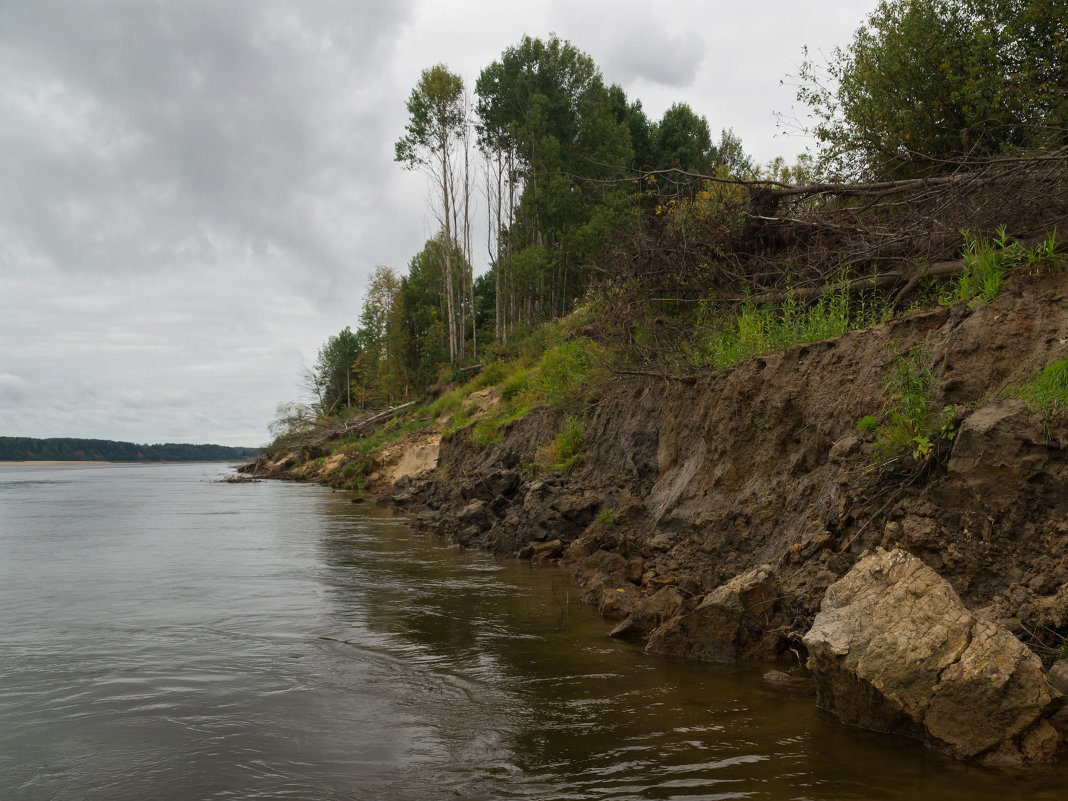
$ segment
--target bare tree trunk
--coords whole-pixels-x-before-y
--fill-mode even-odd
[[[444,261],[445,287],[447,311],[447,325],[449,340],[450,363],[455,365],[458,361],[458,354],[455,323],[455,304],[453,280],[453,236],[451,206],[452,194],[450,167],[447,149],[444,142],[441,149],[444,238]]]
[[[470,126],[468,126],[464,141],[464,249],[467,273],[472,329],[472,352],[473,358],[477,358],[477,326],[475,302],[471,239],[470,208],[471,193],[470,178]]]

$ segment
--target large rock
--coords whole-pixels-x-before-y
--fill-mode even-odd
[[[803,638],[809,653],[809,667],[816,679],[818,705],[835,712],[844,722],[871,729],[912,735],[959,758],[981,757],[998,762],[1034,762],[1052,759],[1061,744],[1061,736],[1046,720],[1060,708],[1064,697],[1044,677],[1040,660],[1005,628],[976,618],[963,605],[950,585],[922,562],[906,552],[877,550],[828,589],[810,631]]]
[[[709,593],[691,613],[676,618],[654,630],[647,644],[647,650],[653,653],[676,655],[708,662],[729,663],[770,656],[761,646],[768,630],[778,625],[775,609],[777,596],[775,576],[770,566],[763,566],[736,577]]]

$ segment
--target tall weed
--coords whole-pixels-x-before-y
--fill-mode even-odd
[[[732,316],[723,317],[715,308],[704,308],[690,359],[698,366],[710,365],[718,369],[726,368],[746,359],[784,349],[796,344],[803,344],[839,336],[850,330],[871,326],[887,318],[891,312],[880,296],[873,292],[852,295],[843,279],[837,288],[827,291],[814,302],[806,302],[791,296],[778,305],[770,304],[759,306],[748,302]]]

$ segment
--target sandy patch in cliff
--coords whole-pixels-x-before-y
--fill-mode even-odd
[[[386,445],[375,454],[375,470],[368,475],[365,483],[367,487],[387,488],[404,476],[413,477],[437,468],[440,451],[441,433],[436,427],[411,434],[397,442]]]

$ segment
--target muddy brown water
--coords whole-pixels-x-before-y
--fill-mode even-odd
[[[0,799],[507,799],[1062,799],[1068,768],[1008,772],[958,764],[908,741],[848,729],[801,698],[765,687],[759,669],[720,668],[654,658],[606,636],[609,624],[575,601],[576,589],[564,572],[457,550],[409,530],[402,519],[324,488],[284,483],[216,484],[220,465],[0,466]]]

